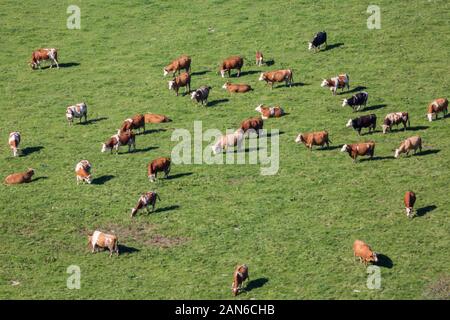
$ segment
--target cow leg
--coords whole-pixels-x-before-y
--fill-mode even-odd
[[[170,168],[168,168],[165,172],[165,178],[167,179],[170,172]]]
[[[238,69],[237,77],[240,77],[241,69]]]

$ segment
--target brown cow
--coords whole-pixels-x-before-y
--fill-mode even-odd
[[[263,53],[259,51],[256,51],[256,65],[258,66],[262,66],[263,62],[264,64],[263,59]]]
[[[250,85],[244,84],[233,84],[229,82],[227,82],[221,87],[231,93],[244,93],[253,90]]]
[[[128,152],[132,151],[131,150],[131,146],[133,146],[134,150],[136,150],[135,141],[135,134],[131,131],[123,132],[119,129],[117,134],[112,136],[111,137],[107,142],[102,144],[102,148],[101,151],[102,153],[107,151],[108,149],[112,153],[114,148],[116,151],[117,154],[120,146],[124,145],[128,145]]]
[[[401,153],[406,153],[407,157],[408,156],[410,151],[413,150],[415,155],[418,148],[421,153],[422,149],[422,141],[420,136],[414,136],[406,139],[402,142],[399,148],[395,150],[395,158],[398,158]]]
[[[271,85],[271,89],[273,89],[273,86],[274,82],[285,82],[286,86],[290,86],[291,88],[293,81],[293,74],[291,69],[287,69],[285,70],[280,70],[265,72],[260,74],[259,81],[266,81],[266,83]]]
[[[448,109],[448,99],[444,98],[438,98],[431,102],[428,107],[427,114],[428,119],[430,122],[433,120],[433,116],[434,114],[437,120],[438,118],[438,113],[442,111],[444,115],[444,119],[447,113]]]
[[[110,252],[110,258],[114,252],[119,256],[118,240],[117,236],[109,234],[104,233],[100,231],[96,230],[92,235],[88,235],[88,245],[91,249],[91,253],[98,252],[98,248],[108,248]]]
[[[348,152],[349,156],[352,157],[353,161],[356,162],[357,156],[363,156],[367,155],[371,158],[373,158],[375,146],[375,142],[371,141],[368,142],[352,144],[346,144],[342,147],[341,152]]]
[[[372,250],[369,245],[364,242],[360,240],[355,240],[354,244],[353,245],[353,249],[354,257],[358,257],[360,261],[361,262],[362,262],[366,265],[370,262],[376,263],[378,260],[377,254],[373,251]]]
[[[407,122],[409,127],[410,125],[409,116],[407,112],[398,112],[394,113],[390,113],[385,117],[383,125],[382,124],[383,134],[387,133],[388,128],[390,132],[392,130],[392,126],[395,125],[398,127],[398,124],[402,123],[404,125],[404,129],[406,132],[407,124]]]
[[[190,71],[191,58],[187,55],[183,55],[178,58],[172,61],[169,65],[164,68],[164,76],[165,76],[171,72],[173,73],[173,77],[175,77],[175,73],[178,71],[179,75],[181,69],[185,69],[185,71],[189,73]]]
[[[50,60],[51,63],[50,68],[52,68],[54,63],[56,64],[57,68],[59,68],[58,61],[58,57],[57,49],[53,48],[41,48],[32,52],[32,58],[29,64],[33,70],[37,67],[41,68],[40,64],[41,64],[42,61]]]
[[[334,77],[330,79],[323,79],[322,84],[321,82],[321,87],[329,87],[332,92],[333,95],[336,95],[336,92],[338,88],[342,88],[341,92],[346,86],[348,91],[350,87],[349,84],[349,78],[348,74],[341,74],[336,77]]]
[[[152,208],[151,212],[153,212],[155,209],[156,200],[162,201],[161,200],[159,196],[156,192],[146,192],[141,195],[135,207],[131,209],[131,217],[134,217],[138,210],[145,208],[146,208],[148,214],[149,212],[150,214],[149,207],[151,204]]]
[[[296,143],[302,143],[311,150],[312,150],[313,145],[323,146],[326,145],[328,149],[330,142],[332,141],[329,140],[329,136],[327,131],[318,131],[320,132],[302,133],[298,134],[297,138],[295,140]]]
[[[271,107],[265,106],[262,104],[261,104],[257,106],[254,110],[260,113],[261,113],[263,121],[264,120],[265,120],[272,117],[280,117],[284,115],[285,114],[283,109],[279,106]]]
[[[249,130],[254,130],[257,135],[259,136],[260,132],[261,131],[258,131],[263,129],[263,121],[261,117],[255,117],[244,120],[241,124],[240,127],[240,129],[245,133]]]
[[[92,166],[88,160],[81,160],[76,166],[75,168],[77,184],[78,185],[80,181],[83,181],[89,183],[87,184],[91,184],[92,180],[90,179],[92,178],[91,171]]]
[[[7,184],[16,184],[27,183],[31,182],[32,176],[33,176],[35,172],[34,169],[29,168],[26,172],[17,173],[13,173],[13,174],[7,176],[4,181]]]
[[[190,84],[191,78],[189,74],[190,73],[185,72],[168,82],[169,86],[169,90],[173,90],[175,91],[177,96],[178,96],[178,92],[180,87],[185,87],[185,93],[188,92],[189,94],[190,90]]]
[[[171,122],[172,120],[167,117],[168,116],[156,114],[151,113],[149,114],[144,114],[144,119],[145,123],[156,123]]]
[[[410,191],[405,192],[404,201],[407,217],[409,217],[409,218],[414,216],[413,208],[416,200],[416,196],[414,192]]]
[[[151,182],[157,181],[156,180],[158,171],[159,172],[164,172],[165,174],[164,178],[168,178],[169,173],[171,169],[171,158],[162,157],[154,160],[150,163],[149,162],[147,170],[148,172],[148,177]]]
[[[19,145],[21,140],[21,137],[20,132],[11,132],[9,135],[8,143],[13,153],[14,158],[15,157],[18,156]]]
[[[247,265],[243,264],[244,265],[237,266],[235,270],[233,275],[232,292],[235,297],[242,288],[243,282],[246,280],[250,280],[249,278],[248,269]]]
[[[142,128],[144,133],[145,133],[145,118],[143,114],[138,114],[130,118],[125,120],[122,125],[120,129],[121,133],[122,132],[130,131],[135,129],[141,131],[141,127]]]
[[[220,72],[223,79],[225,77],[225,73],[228,72],[228,77],[230,77],[231,71],[232,69],[236,69],[238,70],[237,77],[239,77],[243,66],[244,62],[243,58],[239,56],[231,56],[223,61],[220,68]]]

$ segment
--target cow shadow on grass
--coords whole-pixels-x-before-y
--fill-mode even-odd
[[[344,45],[344,43],[340,42],[338,43],[327,45],[327,47],[323,50],[321,50],[325,52],[326,51],[331,50],[335,48],[338,48]]]
[[[407,128],[407,131],[416,131],[425,130],[429,128],[429,126],[412,126]],[[404,129],[399,129],[396,131],[401,131]]]
[[[250,70],[246,71],[242,71],[240,74],[240,76],[244,76],[249,75],[258,74],[262,72],[263,71],[257,70]]]
[[[272,87],[275,89],[283,88],[284,86],[284,88],[295,87],[301,87],[305,86],[310,85],[309,83],[297,82],[296,83],[292,83],[289,87],[289,85],[287,86],[284,84],[283,84],[276,86]]]
[[[274,59],[270,59],[266,61],[265,60],[263,64],[267,66],[271,66],[275,64],[275,60]]]
[[[384,267],[389,269],[393,267],[393,261],[387,256],[386,255],[377,253],[377,256],[378,260],[376,264],[378,266]]]
[[[209,70],[202,70],[204,71],[199,71],[191,73],[191,76],[203,75],[211,71]]]
[[[434,210],[438,208],[437,207],[436,205],[431,205],[417,209],[416,214],[419,217],[421,217]]]
[[[383,160],[394,159],[396,158],[392,155],[390,156],[375,156],[371,158],[363,158],[359,159],[359,162],[370,161],[376,161]]]
[[[103,176],[93,179],[91,183],[95,185],[102,185],[109,181],[115,177],[114,175],[103,175]]]
[[[186,176],[189,176],[193,174],[193,172],[188,172],[184,173],[181,173],[173,175],[169,175],[167,178],[167,180],[171,180],[179,178]]]
[[[147,131],[147,129],[143,132],[140,133],[144,135],[155,133],[162,132],[164,132],[168,130],[164,128],[159,128],[157,129],[148,129]]]
[[[42,146],[36,146],[32,147],[27,147],[21,150],[21,154],[22,156],[26,156],[36,152],[38,152],[45,148]]]
[[[207,102],[206,106],[209,107],[213,107],[219,104],[228,102],[230,100],[228,99],[219,99],[215,100]]]
[[[435,154],[440,152],[440,149],[428,149],[430,150],[425,150],[421,152],[415,154],[415,156],[424,156],[432,154]]]
[[[359,111],[370,111],[379,109],[383,108],[387,106],[387,104],[377,104],[379,105],[368,106],[370,107],[365,107],[361,110]]]
[[[169,206],[155,209],[155,211],[149,214],[157,213],[161,213],[169,211],[175,210],[181,207],[178,205],[171,205],[173,206]]]
[[[265,132],[265,134],[261,136],[264,136],[268,138],[279,135],[281,135],[285,133],[284,131],[280,131],[276,133],[273,133],[272,131],[270,132]]]
[[[146,152],[156,149],[160,148],[158,147],[149,146],[149,147],[138,149],[132,151],[129,153],[139,153]],[[126,153],[122,153],[120,154],[124,154]]]
[[[66,63],[60,63],[58,64],[60,68],[66,68],[75,67],[80,65],[80,63],[74,62],[68,62]],[[49,69],[50,67],[50,65],[45,66],[41,67],[41,69]],[[55,68],[56,68],[56,64],[55,66],[52,67]]]
[[[342,145],[335,145],[337,146],[332,146],[326,147],[326,146],[316,149],[318,150],[322,150],[327,151],[327,150],[331,151],[333,150],[340,149],[344,146]]]
[[[87,125],[91,124],[105,120],[109,119],[107,118],[109,117],[100,117],[98,118],[90,119],[84,122],[78,123],[82,125]]]
[[[137,252],[141,251],[140,250],[136,248],[123,245],[124,244],[118,244],[119,254],[131,254]]]
[[[268,278],[257,278],[259,279],[252,280],[251,279],[245,287],[244,291],[247,292],[251,291],[251,290],[259,288],[264,286],[269,280]]]
[[[39,180],[46,180],[49,178],[46,176],[39,176],[41,177],[36,177],[36,178],[31,180],[31,182],[35,182]]]
[[[347,91],[339,92],[339,95],[343,95],[352,93],[360,91],[367,89],[367,87],[363,86],[358,86],[354,88]],[[369,108],[365,108],[366,111]],[[373,110],[372,108],[371,110]]]

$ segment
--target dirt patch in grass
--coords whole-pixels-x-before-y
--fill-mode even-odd
[[[428,285],[429,286],[425,289],[424,296],[426,299],[439,300],[449,300],[450,298],[450,275],[446,275],[440,277],[435,281]]]

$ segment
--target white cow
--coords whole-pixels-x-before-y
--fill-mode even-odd
[[[79,118],[79,122],[81,123],[81,118],[85,117],[84,118],[86,123],[87,119],[87,107],[86,103],[82,102],[83,103],[78,103],[78,104],[67,107],[66,112],[66,117],[69,122],[69,124],[72,124],[74,118]]]

